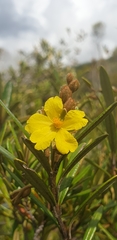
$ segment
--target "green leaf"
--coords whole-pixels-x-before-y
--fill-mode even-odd
[[[79,207],[75,214],[75,215],[72,220],[72,222],[74,218],[75,220],[75,218],[87,205],[91,204],[91,203],[94,199],[98,198],[100,194],[101,194],[105,191],[113,184],[116,182],[117,182],[117,175],[113,177],[102,184],[83,202]]]
[[[13,88],[11,80],[10,82],[9,80],[5,86],[2,96],[2,98],[1,98],[4,103],[5,103],[6,107],[9,107],[10,102],[12,93],[12,88]]]
[[[74,151],[76,152],[69,153],[67,156],[63,157],[63,158],[57,172],[56,180],[56,184],[59,184],[60,186],[61,176],[63,172],[64,166],[64,160],[69,163],[72,162],[72,161],[74,158],[78,153],[78,152],[82,150],[82,148],[87,144],[83,143],[81,144],[80,144],[76,150]]]
[[[92,220],[91,220],[87,229],[83,238],[83,240],[92,240],[94,236],[96,230],[98,226],[98,224],[102,216],[103,212],[103,206],[100,206],[93,215],[92,218]]]
[[[91,83],[87,78],[83,77],[82,78],[82,79],[86,84],[89,88],[92,88],[92,84]]]
[[[109,135],[105,134],[97,138],[91,143],[89,144],[85,147],[84,148],[81,152],[77,154],[77,155],[69,165],[67,166],[62,175],[62,178],[64,178],[75,165],[89,152],[103,140]]]
[[[25,135],[27,137],[29,137],[29,133],[25,130],[23,126],[20,122],[14,115],[7,107],[0,99],[0,105],[4,108],[7,113],[12,119],[19,128]]]
[[[29,140],[25,138],[22,138],[23,141],[30,151],[31,151],[41,164],[48,174],[49,175],[51,170],[50,167],[48,160],[45,156],[43,152],[41,151],[39,151],[34,148],[34,144]]]
[[[77,174],[78,175],[74,177],[72,184],[75,185],[76,184],[80,181],[85,177],[86,177],[86,176],[89,171],[91,167],[90,165],[86,165],[88,166],[84,166],[86,167],[84,168]]]
[[[69,189],[76,174],[79,166],[79,163],[75,165],[67,175],[62,181],[62,183],[60,180],[59,186],[60,184],[59,188],[60,186],[59,200],[59,204],[62,204],[63,201],[66,196]],[[80,144],[82,145],[79,145],[75,152],[69,154],[68,157],[68,162],[72,162],[72,161],[83,148],[84,146],[84,144]]]
[[[12,240],[21,240],[19,239],[23,240],[24,239],[23,226],[19,224],[16,222],[14,225],[14,232],[13,233]],[[17,227],[16,229],[15,227],[16,225]]]
[[[68,161],[68,163],[71,163],[78,154],[79,153],[83,150],[86,145],[86,143],[83,143],[79,144],[77,148],[74,152],[70,152],[67,157]]]
[[[67,174],[66,178],[64,178],[60,186],[59,199],[59,204],[62,204],[64,199],[65,199],[65,198],[72,183],[74,177],[76,173],[79,166],[79,162],[78,164],[74,166],[72,170]]]
[[[0,147],[0,153],[7,158],[11,165],[14,166],[14,162],[13,161],[15,158],[16,157],[4,148],[1,146]]]
[[[46,213],[46,217],[47,216],[58,226],[57,220],[55,218],[52,213],[52,212],[49,211],[44,204],[43,205],[41,201],[38,201],[40,200],[36,197],[35,196],[32,192],[30,195],[31,198],[35,203],[44,213],[45,215]]]
[[[102,89],[102,90],[105,100],[107,107],[114,102],[114,98],[112,88],[109,77],[106,71],[102,65],[100,68],[100,81]]]
[[[88,135],[92,130],[96,128],[96,126],[97,126],[111,113],[117,105],[117,102],[115,102],[111,105],[104,111],[94,120],[92,121],[94,122],[89,123],[80,134],[78,131],[75,136],[78,141],[78,142],[82,140],[86,135],[87,137],[87,133]]]
[[[53,215],[52,214],[40,200],[36,197],[35,196],[32,192],[30,195],[30,196],[33,202],[45,213],[48,217],[52,219],[53,222],[57,224],[57,222]],[[18,186],[23,187],[25,186],[23,182],[18,178],[19,177],[15,175],[17,174],[15,174],[4,164],[2,164],[7,171],[13,179],[17,182]]]
[[[22,151],[20,143],[18,138],[17,133],[13,127],[12,126],[10,121],[8,122],[10,130],[12,133],[13,139],[15,140],[15,144],[17,149],[18,150]]]
[[[112,153],[116,153],[117,149],[117,139],[116,130],[116,126],[114,118],[112,114],[110,114],[105,120],[106,126],[106,130],[108,134],[109,143]]]
[[[91,188],[86,190],[83,191],[83,190],[75,194],[71,194],[71,195],[67,197],[67,199],[71,199],[74,198],[75,199],[79,197],[79,196],[83,196],[86,195],[86,196],[90,194],[93,190]]]
[[[1,129],[0,132],[0,145],[2,145],[3,139],[4,139],[7,128],[7,123],[6,120],[4,126],[3,124]]]
[[[106,170],[101,167],[96,163],[90,159],[86,158],[85,157],[85,161],[86,161],[92,165],[92,166],[96,167],[96,168],[101,170],[103,172],[109,177],[111,177],[111,176]]]
[[[98,226],[101,230],[102,231],[104,232],[108,239],[109,240],[116,240],[116,238],[112,236],[110,232],[101,224],[99,222]]]
[[[22,162],[17,159],[15,159],[15,161],[16,167],[24,173],[28,182],[42,195],[45,199],[46,200],[52,205],[53,204],[55,204],[55,200],[54,197],[48,187],[45,183],[37,174],[34,170],[30,169]]]
[[[110,80],[108,75],[105,69],[101,66],[100,69],[100,81],[102,89],[102,91],[106,104],[107,107],[114,102],[114,99],[113,92]],[[112,114],[110,114],[106,120],[106,129],[109,135],[109,144],[112,152],[115,153],[116,153],[117,140],[116,131],[116,126],[114,118]]]
[[[9,195],[8,190],[3,180],[4,179],[0,177],[0,196],[4,196],[2,197],[4,198],[6,203],[8,204],[9,208],[12,208],[10,199]]]
[[[10,170],[11,169],[7,167],[7,164],[6,166],[3,162],[2,164],[12,178],[13,179],[17,182],[20,187],[24,187],[25,185],[24,184],[18,177],[15,173]]]

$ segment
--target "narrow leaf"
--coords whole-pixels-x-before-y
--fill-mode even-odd
[[[111,176],[106,170],[101,167],[95,162],[90,159],[86,158],[85,157],[85,161],[86,161],[92,165],[92,166],[96,167],[96,168],[101,170],[102,171],[109,177],[111,177]]]
[[[98,197],[99,197],[99,195],[103,193],[105,191],[113,184],[116,182],[117,182],[117,175],[113,177],[105,182],[94,191],[85,201],[81,204],[76,212],[74,217],[72,218],[75,219],[75,218],[87,205],[91,204],[92,201]]]
[[[59,200],[59,204],[63,204],[62,203],[66,196],[69,189],[76,174],[79,167],[79,163],[74,166],[63,180],[62,183],[60,180],[60,187]],[[85,144],[83,143],[84,144],[80,144],[76,150],[75,152],[69,154],[68,157],[68,162],[72,162],[72,161],[83,148]]]
[[[82,76],[82,80],[86,83],[88,87],[92,88],[92,84],[91,83],[87,78],[83,77]]]
[[[27,137],[29,137],[29,135],[27,131],[25,130],[23,126],[20,122],[14,115],[7,107],[0,99],[0,105],[4,108],[7,113],[12,119],[15,123],[25,135]]]
[[[16,157],[4,148],[1,146],[0,147],[0,152],[3,156],[7,158],[11,165],[14,166],[14,162],[13,161],[15,158]]]
[[[91,167],[92,166],[88,165],[86,167],[81,170],[83,171],[80,171],[77,175],[76,177],[75,175],[75,179],[74,177],[72,184],[74,185],[80,181],[85,177],[86,177],[86,176],[89,171]]]
[[[50,202],[50,204],[55,204],[55,201],[53,196],[51,192],[45,183],[37,174],[34,170],[28,168],[26,165],[22,164],[22,162],[17,159],[15,159],[15,163],[17,168],[19,169],[24,173],[25,173],[26,178],[31,185],[43,196],[46,200]]]
[[[103,231],[108,238],[108,240],[116,240],[116,238],[112,236],[110,232],[106,229],[105,228],[103,225],[99,223],[98,225],[101,230],[102,231]]]
[[[34,155],[38,160],[44,168],[48,174],[49,176],[51,169],[50,171],[50,166],[48,161],[43,152],[41,151],[39,151],[34,148],[34,144],[29,140],[25,138],[22,138],[23,141],[28,148]]]
[[[8,81],[5,86],[2,96],[2,101],[5,103],[6,107],[9,107],[10,102],[11,98],[12,90],[12,82],[10,81]]]
[[[106,104],[107,107],[114,102],[114,99],[113,92],[110,80],[108,75],[105,69],[101,66],[100,69],[100,81],[102,89],[102,91]],[[112,114],[110,114],[106,120],[105,118],[106,122],[105,121],[106,125],[106,130],[109,135],[109,144],[112,152],[116,153],[117,140],[116,131],[116,126],[114,118]]]
[[[77,132],[75,136],[79,143],[79,141],[80,141],[88,134],[94,129],[112,112],[117,105],[117,102],[115,102],[111,105],[103,112],[92,122],[87,125],[81,133]]]
[[[62,204],[64,199],[65,199],[66,196],[68,192],[69,188],[71,185],[74,177],[78,169],[79,165],[79,163],[75,165],[71,171],[67,174],[66,178],[64,178],[61,185],[60,186],[59,200],[59,204]]]
[[[91,143],[89,144],[85,147],[84,148],[79,154],[78,152],[78,154],[74,159],[67,167],[63,173],[62,177],[66,176],[68,173],[80,160],[89,152],[103,140],[109,135],[105,134],[101,136],[96,139]]]
[[[105,100],[107,107],[114,102],[114,98],[112,88],[109,77],[106,71],[102,65],[100,68],[100,81],[102,89],[102,90]]]
[[[98,226],[98,224],[102,216],[103,212],[103,206],[100,206],[93,215],[92,218],[92,220],[91,220],[87,229],[83,238],[83,240],[92,240],[94,236],[96,230]]]
[[[53,220],[53,222],[57,224],[56,220],[52,214],[40,200],[36,197],[35,196],[32,192],[30,195],[30,196],[33,201],[46,215]],[[14,174],[4,163],[3,165],[4,167],[13,179],[17,182],[18,186],[23,187],[25,186],[23,182],[18,178],[19,177],[15,175],[17,174]]]
[[[17,133],[13,127],[12,126],[10,120],[8,123],[11,131],[12,133],[12,135],[15,141],[16,148],[21,151],[22,151],[20,143],[18,138]]]
[[[116,130],[116,126],[114,118],[112,114],[110,114],[105,120],[106,126],[106,130],[108,134],[109,144],[112,152],[115,153],[116,153],[117,147],[117,141]]]

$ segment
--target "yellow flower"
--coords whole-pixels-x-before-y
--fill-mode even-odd
[[[68,111],[64,117],[62,117],[64,110],[62,101],[60,97],[56,96],[57,97],[52,97],[50,98],[45,102],[44,109],[46,115],[44,115],[40,113],[36,113],[31,116],[28,120],[25,129],[31,134],[30,137],[31,142],[35,143],[35,149],[39,150],[43,150],[50,146],[50,145],[54,140],[57,149],[60,153],[65,154],[67,154],[70,150],[70,152],[74,152],[78,145],[77,141],[69,131],[79,130],[87,124],[88,120],[84,118],[85,114],[83,111],[77,110],[72,110]]]

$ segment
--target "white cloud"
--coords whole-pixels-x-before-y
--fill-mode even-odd
[[[67,39],[70,45],[70,47],[74,46],[74,39],[77,33],[82,29],[87,33],[87,37],[84,42],[78,43],[78,47],[82,49],[81,53],[78,57],[79,61],[87,61],[95,56],[95,47],[93,43],[92,44],[91,31],[92,25],[100,20],[106,24],[106,30],[105,35],[102,42],[103,46],[105,44],[111,50],[116,46],[117,26],[116,18],[117,14],[117,1],[113,0],[84,0],[80,1],[74,0],[27,0],[19,0],[21,1],[13,0],[1,0],[0,5],[0,9],[2,9],[0,16],[0,47],[6,48],[11,51],[15,51],[19,49],[28,50],[32,49],[34,45],[38,45],[38,40],[44,38],[52,44],[57,45],[60,39],[63,38]],[[68,39],[65,29],[68,27],[71,29],[72,33],[71,37]],[[8,12],[6,7],[8,4]]]
[[[16,10],[17,10],[18,14],[22,15],[26,15],[25,14],[36,19],[38,23],[38,20],[42,26],[45,27],[46,25],[46,19],[43,15],[43,13],[48,6],[49,4],[49,0],[34,0],[36,1],[32,0],[28,0],[22,1],[24,0],[16,1],[18,0],[13,0]]]

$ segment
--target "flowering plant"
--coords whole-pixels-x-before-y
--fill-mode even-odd
[[[73,98],[73,94],[79,87],[78,79],[74,79],[72,74],[67,74],[67,85],[60,88],[59,96],[51,97],[46,101],[43,108],[28,118],[25,128],[2,101],[0,103],[3,108],[9,115],[20,130],[20,134],[16,134],[10,122],[9,127],[11,131],[11,142],[7,140],[6,149],[0,145],[1,161],[0,186],[1,206],[0,210],[3,214],[7,203],[8,205],[6,215],[12,220],[14,215],[13,230],[10,239],[20,239],[27,240],[55,240],[75,240],[79,239],[88,240],[92,240],[95,235],[98,240],[116,237],[116,200],[117,198],[116,185],[117,178],[115,161],[116,157],[116,145],[117,141],[116,126],[112,112],[117,105],[114,99],[108,76],[105,70],[101,66],[100,71],[100,77],[103,94],[107,107],[103,112],[92,121],[88,121],[80,104],[78,105]],[[95,129],[103,120],[107,120],[105,124],[107,132],[97,137],[97,135],[103,129],[96,129],[96,138],[94,134],[90,135],[91,131]],[[4,136],[7,125],[2,129],[1,142]],[[107,168],[109,164],[106,161],[111,159],[112,169]],[[98,98],[92,86],[93,95],[97,101]],[[107,214],[113,208],[113,214],[109,214],[109,219]],[[113,223],[113,237],[110,229]],[[98,145],[96,152],[92,149]],[[19,137],[22,131],[23,135],[21,139]],[[90,151],[89,158],[85,157]],[[106,141],[109,133],[108,145]],[[100,220],[104,214],[103,221]],[[104,86],[107,86],[107,92]],[[8,87],[6,92],[8,93]]]
[[[74,152],[78,146],[78,142],[77,141],[72,135],[69,131],[79,130],[87,124],[88,120],[84,118],[85,114],[83,111],[77,110],[71,110],[67,112],[66,111],[63,107],[62,99],[61,98],[56,96],[56,97],[49,98],[46,102],[44,106],[43,112],[44,114],[40,113],[36,113],[30,117],[28,121],[25,129],[31,134],[30,138],[31,142],[36,143],[35,148],[35,149],[39,150],[43,150],[50,146],[51,143],[55,144],[56,147],[58,151],[62,154],[67,154],[70,150],[70,152]]]

